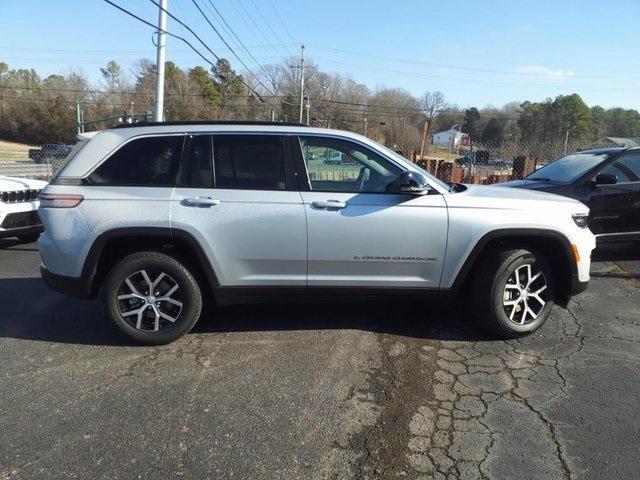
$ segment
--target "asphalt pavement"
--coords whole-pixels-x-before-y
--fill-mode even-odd
[[[571,302],[568,310],[555,308],[546,324],[533,335],[513,341],[496,341],[476,328],[468,309],[456,304],[373,302],[261,305],[212,309],[194,331],[168,347],[133,347],[116,334],[105,318],[99,302],[70,299],[49,290],[39,278],[37,247],[0,241],[0,479],[166,479],[170,478],[311,479],[424,479],[428,478],[553,479],[637,478],[639,470],[640,418],[640,247],[624,246],[595,253],[590,288]]]

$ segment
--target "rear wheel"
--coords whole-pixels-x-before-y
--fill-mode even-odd
[[[198,284],[191,272],[181,263],[173,257],[158,252],[140,252],[125,257],[108,273],[103,292],[104,301],[111,319],[121,332],[135,341],[148,344],[166,344],[184,335],[195,325],[202,311],[202,295]]]
[[[474,310],[479,320],[494,333],[501,337],[518,337],[534,331],[540,327],[548,317],[554,303],[554,281],[553,272],[543,254],[525,249],[514,249],[494,253],[492,258],[487,259],[481,266],[475,278],[474,293]]]

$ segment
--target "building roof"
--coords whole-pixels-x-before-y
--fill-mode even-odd
[[[460,134],[464,136],[468,136],[468,134],[466,133],[464,133],[454,128],[450,128],[450,129],[438,132],[433,135],[437,135],[442,134],[453,132]]]
[[[631,137],[627,138],[623,137],[605,137],[605,139],[617,145],[625,147],[635,147],[640,146],[640,137]]]

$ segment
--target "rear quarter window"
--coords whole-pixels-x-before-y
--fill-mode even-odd
[[[121,147],[104,162],[87,179],[94,184],[118,186],[174,186],[177,180],[177,176],[184,140],[184,135],[147,137],[132,140]]]

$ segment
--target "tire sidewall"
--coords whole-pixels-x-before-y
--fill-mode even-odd
[[[124,259],[112,269],[107,278],[103,291],[103,300],[111,319],[121,332],[134,341],[147,344],[166,344],[180,337],[190,331],[197,321],[200,315],[202,306],[201,292],[195,279],[185,267],[176,260],[163,254],[136,255],[134,254]],[[144,269],[159,269],[172,277],[180,287],[182,297],[183,307],[178,320],[174,324],[169,323],[156,332],[141,331],[130,325],[121,315],[117,303],[117,295],[122,284],[130,275]]]
[[[512,336],[517,336],[535,331],[543,324],[549,315],[553,306],[554,288],[552,271],[550,266],[542,256],[534,252],[524,251],[520,255],[507,259],[499,268],[492,286],[491,293],[491,309],[498,327],[507,335]],[[547,285],[547,296],[549,299],[536,319],[523,325],[517,324],[509,319],[503,307],[503,300],[505,286],[509,278],[517,268],[530,263],[534,269],[540,269],[543,273],[546,279]]]

